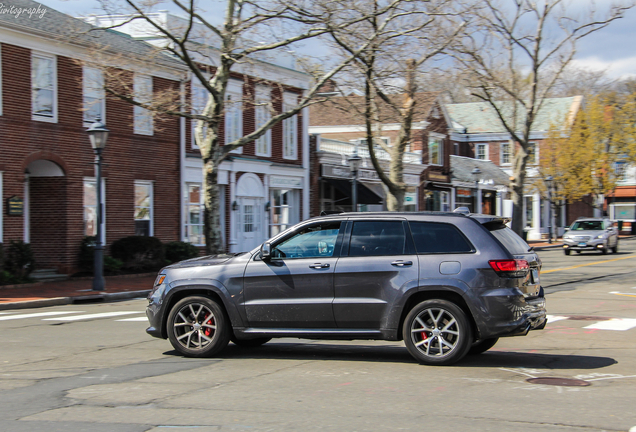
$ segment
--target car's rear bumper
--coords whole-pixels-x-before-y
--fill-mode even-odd
[[[532,298],[526,298],[522,295],[505,295],[500,291],[502,295],[494,296],[488,296],[484,298],[487,312],[486,316],[476,317],[479,333],[478,338],[481,339],[497,337],[520,336],[525,335],[532,330],[539,330],[544,328],[547,321],[546,300],[541,289],[540,296]]]

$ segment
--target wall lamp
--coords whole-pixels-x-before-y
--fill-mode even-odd
[[[231,207],[233,211],[235,211],[239,208],[238,207],[237,201],[233,201],[232,206],[233,207]]]

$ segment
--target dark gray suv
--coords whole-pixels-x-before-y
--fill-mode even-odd
[[[403,340],[410,353],[422,364],[445,365],[454,363],[469,353],[481,353],[492,347],[499,337],[525,335],[529,330],[542,329],[546,323],[545,298],[539,283],[541,261],[523,240],[505,225],[506,220],[494,216],[431,212],[409,213],[380,212],[376,213],[346,213],[313,218],[284,231],[251,252],[203,257],[177,263],[161,270],[151,293],[147,310],[150,326],[146,331],[152,336],[169,339],[175,349],[186,356],[199,357],[216,355],[231,341],[240,346],[257,347],[276,337],[293,337],[313,339],[354,339]]]

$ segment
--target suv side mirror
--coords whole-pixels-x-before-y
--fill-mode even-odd
[[[260,254],[261,259],[265,260],[269,260],[271,257],[271,244],[270,242],[266,242],[261,245]]]
[[[571,229],[569,227],[565,227],[564,230],[564,231],[568,231]]]

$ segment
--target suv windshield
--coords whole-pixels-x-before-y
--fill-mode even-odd
[[[512,254],[525,254],[530,250],[530,246],[511,229],[502,223],[488,223],[483,226],[488,229],[508,250]]]
[[[601,221],[583,220],[585,221],[577,221],[572,225],[571,230],[603,230],[603,222]]]

